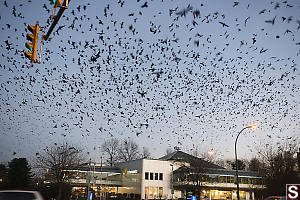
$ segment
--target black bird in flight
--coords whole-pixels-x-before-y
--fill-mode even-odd
[[[224,27],[228,27],[230,26],[225,23],[220,21],[218,22]]]
[[[267,20],[264,22],[269,23],[271,23],[273,26],[275,23],[276,16],[271,20]]]

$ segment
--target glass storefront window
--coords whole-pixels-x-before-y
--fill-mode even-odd
[[[145,199],[158,199],[162,197],[163,195],[163,187],[145,187]]]
[[[245,200],[246,198],[246,192],[244,191],[239,191],[240,197],[241,200]],[[237,192],[235,191],[233,191],[233,199],[237,199]]]
[[[145,199],[148,199],[148,195],[149,187],[145,187]]]
[[[232,199],[232,191],[220,191],[220,198],[223,199]]]
[[[208,200],[211,197],[212,200],[222,199],[223,200],[231,200],[233,194],[233,199],[237,199],[237,197],[236,192],[229,191],[215,190],[203,190],[201,194],[201,199],[206,200],[204,199]],[[240,191],[240,195],[241,199],[245,199],[245,193],[244,191]]]
[[[230,183],[230,176],[227,176],[226,179],[226,183]]]
[[[153,187],[149,187],[149,199],[153,199]]]
[[[234,183],[235,179],[236,178],[231,176],[230,179],[230,183]]]
[[[201,199],[204,200],[208,200],[210,196],[210,190],[203,190],[201,194]]]
[[[244,191],[240,191],[240,198],[241,200],[245,200],[246,198],[246,192]]]
[[[224,176],[220,176],[219,178],[219,182],[222,183],[226,183],[226,177]]]
[[[211,190],[211,199],[220,199],[220,195],[218,190]]]
[[[226,191],[220,190],[202,190],[201,192],[201,196],[200,200],[209,200],[211,197],[211,200],[237,200],[237,194],[236,190],[232,191],[230,190]],[[242,200],[246,200],[246,191],[240,191],[240,199]],[[251,196],[251,193],[250,194]]]
[[[163,195],[163,187],[159,187],[159,197],[161,198]]]
[[[154,197],[155,199],[158,198],[158,187],[154,187]]]

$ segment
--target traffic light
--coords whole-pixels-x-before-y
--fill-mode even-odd
[[[55,5],[54,6],[52,13],[51,19],[53,19],[55,11],[57,7],[62,7],[63,1],[64,0],[50,0],[51,3]]]
[[[50,0],[53,4],[54,2],[54,8],[56,8],[62,5],[63,1],[64,0]]]
[[[50,2],[52,5],[53,3],[55,8],[61,6],[61,5],[63,1],[64,0],[50,0]]]
[[[28,30],[33,34],[27,34],[27,40],[31,41],[29,42],[28,42],[24,45],[31,51],[29,52],[25,51],[25,57],[31,60],[31,63],[36,62],[37,58],[37,53],[38,45],[37,47],[39,31],[39,27],[38,20],[36,24],[37,25],[28,25]]]

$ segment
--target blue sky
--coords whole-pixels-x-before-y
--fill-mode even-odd
[[[11,0],[0,2],[1,47],[0,86],[0,160],[5,162],[15,157],[26,157],[33,159],[36,152],[55,143],[65,141],[81,146],[94,161],[100,159],[101,153],[99,148],[104,140],[114,137],[120,139],[131,138],[141,146],[148,147],[153,157],[162,156],[167,148],[179,146],[188,153],[197,146],[204,152],[213,148],[220,158],[233,158],[234,141],[238,131],[249,124],[255,123],[259,126],[256,131],[246,130],[239,139],[238,145],[240,157],[249,158],[255,155],[256,149],[269,145],[274,145],[299,138],[299,58],[300,54],[299,13],[300,5],[299,1],[195,1],[164,0],[158,1],[72,1],[57,25],[49,40],[44,42],[42,63],[29,68],[29,61],[24,58],[26,26],[38,20],[41,27],[49,28],[48,20],[53,6],[47,1],[23,1]]]

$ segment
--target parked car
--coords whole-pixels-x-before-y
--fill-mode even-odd
[[[39,192],[35,191],[31,191],[13,190],[2,190],[4,191],[0,191],[0,200],[43,200],[43,197],[41,196]]]
[[[286,200],[286,196],[270,196],[264,199],[265,200]]]

